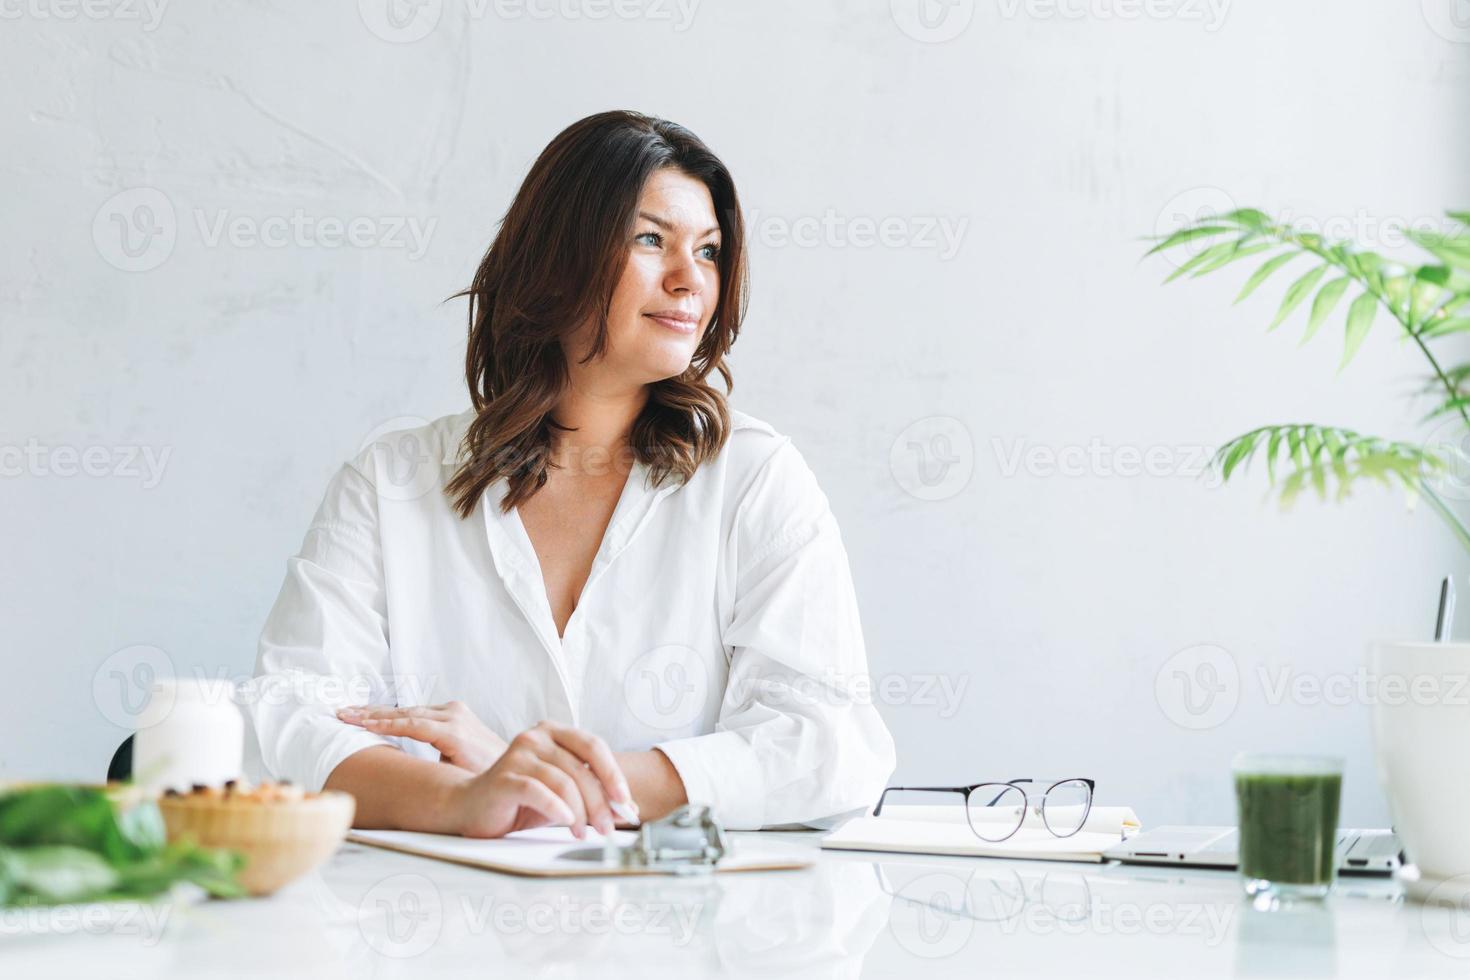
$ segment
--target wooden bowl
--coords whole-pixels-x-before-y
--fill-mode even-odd
[[[166,796],[158,800],[170,842],[188,837],[203,847],[232,849],[243,854],[247,861],[239,876],[241,884],[251,895],[266,895],[321,866],[337,849],[351,826],[355,811],[355,799],[346,793],[326,791],[297,800],[264,802],[224,797]]]

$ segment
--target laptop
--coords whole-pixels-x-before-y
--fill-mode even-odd
[[[1231,869],[1236,868],[1238,835],[1235,827],[1164,826],[1136,834],[1103,852],[1103,858],[1124,863]],[[1392,830],[1354,829],[1339,829],[1337,844],[1338,873],[1357,874],[1391,874],[1405,862],[1401,844]]]

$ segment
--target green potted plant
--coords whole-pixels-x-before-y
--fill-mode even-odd
[[[1456,468],[1465,474],[1463,443],[1470,431],[1470,362],[1448,363],[1444,341],[1470,332],[1470,211],[1449,212],[1457,231],[1408,231],[1409,238],[1425,253],[1422,263],[1401,262],[1274,221],[1260,210],[1246,208],[1200,218],[1159,239],[1148,254],[1190,249],[1166,281],[1205,275],[1255,255],[1262,259],[1236,297],[1242,301],[1282,268],[1295,262],[1296,277],[1286,288],[1269,329],[1275,329],[1302,306],[1308,308],[1304,341],[1313,337],[1345,300],[1343,367],[1357,354],[1381,310],[1425,358],[1429,371],[1421,394],[1432,400],[1424,422],[1439,422],[1440,439],[1396,441],[1320,424],[1280,424],[1257,427],[1224,443],[1212,459],[1226,481],[1260,455],[1284,505],[1309,486],[1325,499],[1332,485],[1340,498],[1362,479],[1400,485],[1412,496],[1426,500],[1466,550],[1470,550],[1470,533],[1436,484]],[[1404,881],[1410,893],[1427,900],[1457,903],[1470,899],[1470,837],[1462,832],[1470,813],[1470,717],[1470,643],[1384,642],[1372,646],[1371,663],[1376,683],[1371,701],[1378,772],[1407,853],[1416,866]]]

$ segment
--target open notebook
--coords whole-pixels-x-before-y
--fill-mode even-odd
[[[1139,829],[1139,822],[1130,807],[1093,807],[1082,830],[1068,838],[1057,838],[1030,812],[1022,828],[1004,842],[987,842],[975,834],[967,821],[964,806],[886,805],[880,817],[861,817],[850,820],[822,839],[821,848],[833,849],[1046,860],[1101,862],[1105,850]]]
[[[516,832],[497,839],[477,839],[408,831],[352,830],[348,835],[349,841],[506,874],[540,877],[573,877],[670,874],[668,869],[637,867],[610,867],[589,861],[568,859],[566,853],[600,845],[604,837],[591,827],[586,841],[578,841],[567,827],[546,827]],[[799,869],[812,864],[786,851],[764,847],[749,847],[743,842],[730,841],[730,852],[715,867],[717,873],[744,871]],[[611,836],[613,844],[627,845],[637,838],[636,832],[616,830]]]

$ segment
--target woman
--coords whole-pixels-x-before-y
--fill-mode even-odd
[[[469,287],[468,411],[376,442],[335,474],[262,633],[257,670],[267,689],[292,692],[251,706],[264,764],[277,778],[348,791],[358,800],[357,824],[491,837],[547,823],[610,832],[624,803],[652,820],[689,801],[706,803],[728,829],[828,825],[875,802],[894,766],[893,740],[867,698],[865,651],[846,553],[828,503],[799,452],[770,426],[731,408],[707,379],[715,371],[732,387],[724,358],[736,338],[745,306],[745,253],[738,197],[726,166],[690,131],[664,120],[616,110],[591,116],[568,127],[539,155]]]

